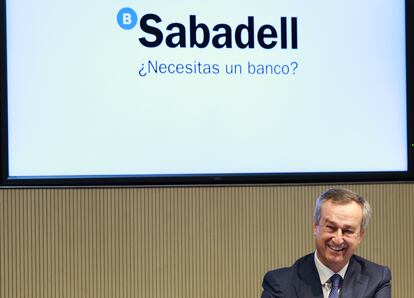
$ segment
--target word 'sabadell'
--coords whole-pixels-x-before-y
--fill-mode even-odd
[[[142,16],[139,23],[140,28],[146,35],[138,39],[143,46],[151,48],[158,47],[164,42],[167,47],[174,48],[178,47],[183,48],[190,47],[205,48],[211,44],[215,48],[228,48],[237,47],[242,49],[249,48],[255,48],[256,44],[265,49],[271,49],[276,47],[280,40],[280,49],[297,49],[298,45],[297,22],[297,17],[290,17],[290,47],[288,47],[288,17],[280,17],[280,30],[269,24],[261,25],[256,31],[255,20],[254,16],[248,16],[247,20],[247,24],[239,24],[233,29],[230,25],[223,23],[216,24],[211,29],[206,23],[197,22],[197,15],[190,15],[188,24],[184,24],[176,22],[171,23],[165,26],[165,30],[160,29],[162,21],[161,17],[153,13],[149,13]],[[118,24],[124,29],[128,30],[133,28],[137,23],[137,17],[134,11],[129,8],[124,8],[119,11],[118,16]]]

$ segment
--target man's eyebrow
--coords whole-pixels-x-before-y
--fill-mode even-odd
[[[334,227],[338,227],[338,224],[335,222],[331,220],[327,219],[326,220],[326,224],[336,226]],[[345,224],[343,227],[340,228],[343,230],[353,229],[355,228],[354,226]]]
[[[328,224],[337,225],[334,221],[327,219],[326,220],[327,225]]]

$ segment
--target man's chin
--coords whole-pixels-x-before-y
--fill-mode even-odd
[[[340,256],[332,257],[332,256],[328,258],[329,263],[333,265],[339,266],[345,262],[343,257],[338,257]]]
[[[329,267],[332,270],[336,272],[340,270],[345,266],[348,261],[344,254],[330,254],[327,259],[329,264],[328,268]]]

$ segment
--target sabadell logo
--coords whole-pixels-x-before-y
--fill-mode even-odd
[[[170,48],[205,48],[210,46],[218,49],[227,48],[252,49],[256,47],[260,47],[266,49],[298,49],[298,22],[297,17],[280,17],[274,19],[279,20],[278,28],[276,25],[264,24],[257,25],[254,16],[247,16],[245,23],[239,24],[233,27],[225,23],[221,23],[210,25],[198,20],[203,18],[193,15],[189,15],[187,23],[173,22],[166,25],[158,14],[150,13],[144,14],[140,18],[133,8],[126,7],[119,10],[117,17],[117,22],[120,27],[125,30],[129,30],[139,27],[139,41],[143,47],[153,48],[164,45]],[[290,36],[288,36],[288,25],[289,27]]]

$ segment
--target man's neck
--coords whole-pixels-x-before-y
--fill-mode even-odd
[[[349,264],[349,262],[339,270],[338,271],[334,271],[330,268],[321,262],[318,256],[318,254],[316,250],[314,256],[315,260],[315,264],[320,278],[321,284],[322,284],[326,283],[333,274],[338,273],[343,279],[345,276],[345,274]]]

